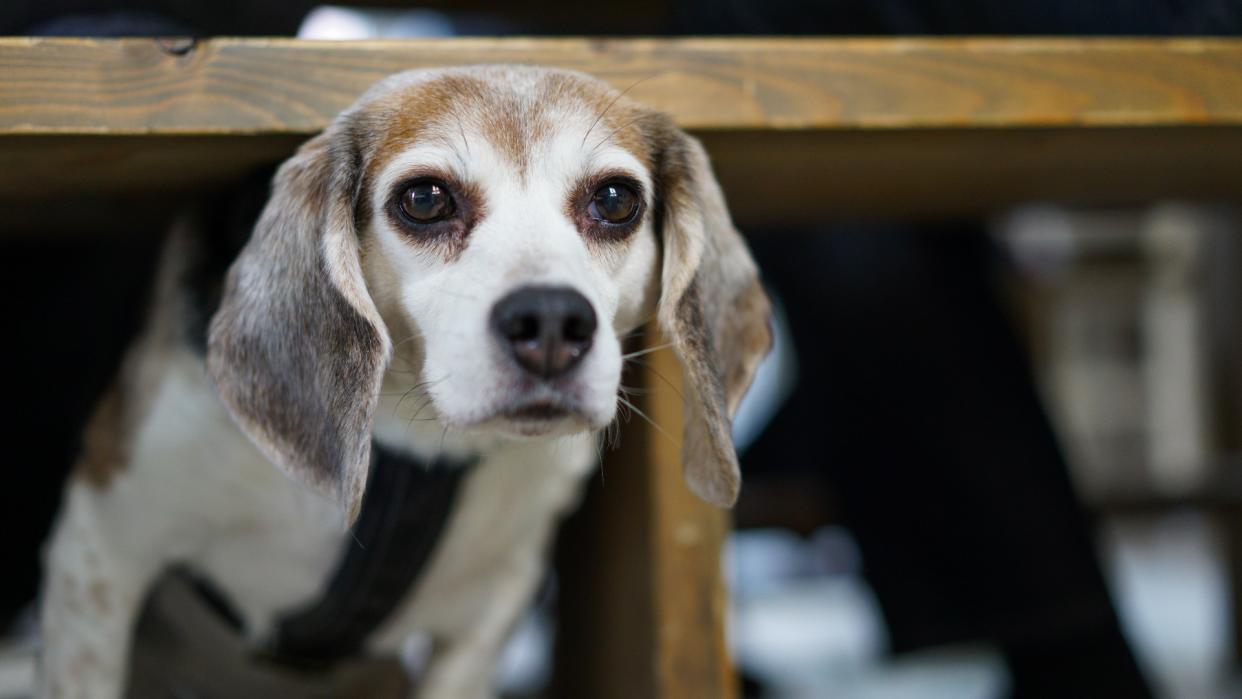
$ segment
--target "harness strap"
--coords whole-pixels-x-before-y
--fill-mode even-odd
[[[278,622],[272,653],[276,661],[298,665],[324,665],[360,652],[365,641],[396,609],[410,592],[434,551],[453,509],[460,484],[471,464],[453,464],[437,460],[428,465],[373,443],[373,458],[361,512],[338,565],[322,596]]]

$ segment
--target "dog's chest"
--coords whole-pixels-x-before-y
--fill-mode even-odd
[[[491,457],[471,467],[464,476],[442,532],[417,577],[368,644],[374,650],[395,650],[409,633],[416,631],[447,639],[470,632],[487,602],[498,595],[526,594],[535,579],[542,575],[546,545],[559,517],[574,500],[589,461],[571,465],[564,462],[540,463],[519,452]],[[319,600],[332,581],[344,549],[357,543],[337,526],[320,526],[329,520],[312,505],[286,510],[287,522],[255,537],[229,537],[213,547],[203,566],[239,605],[248,627],[260,639],[268,636],[283,617]]]
[[[269,637],[279,619],[321,598],[345,549],[353,540],[335,503],[286,480],[232,424],[202,378],[201,369],[174,360],[162,384],[145,426],[133,483],[174,496],[185,533],[184,558],[227,596],[243,619],[249,635],[258,641]],[[413,630],[446,637],[468,632],[485,600],[507,589],[526,589],[541,574],[545,545],[558,518],[575,498],[595,455],[591,436],[569,438],[553,444],[517,443],[498,449],[478,461],[464,476],[438,542],[410,591],[382,627],[371,647],[392,648]]]

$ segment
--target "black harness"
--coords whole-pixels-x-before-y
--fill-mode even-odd
[[[369,635],[393,613],[414,586],[435,549],[454,507],[460,484],[471,464],[451,463],[439,459],[427,465],[373,442],[371,468],[360,514],[337,567],[322,596],[279,621],[270,654],[280,663],[321,666],[358,654]]]

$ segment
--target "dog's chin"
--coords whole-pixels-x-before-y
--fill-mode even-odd
[[[462,428],[471,432],[481,432],[521,439],[542,439],[569,436],[602,429],[608,421],[594,418],[579,406],[551,399],[541,399],[500,406],[478,419],[471,421]]]

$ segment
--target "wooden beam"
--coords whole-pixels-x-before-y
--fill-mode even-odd
[[[534,63],[586,71],[629,91],[634,98],[670,113],[685,127],[698,130],[777,129],[907,129],[983,127],[1242,125],[1242,41],[1218,39],[824,39],[820,38],[634,39],[479,39],[325,42],[284,39],[213,39],[201,41],[0,38],[0,134],[308,134],[316,131],[378,78],[403,69],[481,63]]]
[[[593,72],[642,101],[668,111],[705,141],[737,219],[745,228],[778,228],[853,216],[936,217],[984,214],[1029,201],[1121,205],[1168,197],[1242,201],[1242,40],[1000,39],[649,39],[596,41],[580,39],[462,39],[429,41],[305,42],[290,40],[215,39],[192,44],[172,41],[0,38],[0,208],[6,211],[7,230],[130,226],[128,218],[101,217],[101,197],[124,202],[126,210],[150,212],[188,194],[282,159],[382,74],[409,67],[504,61],[565,66]],[[129,205],[142,196],[158,201],[147,207]]]
[[[697,696],[735,699],[739,686],[726,645],[727,597],[723,580],[722,551],[729,528],[728,512],[704,503],[691,493],[682,477],[681,434],[684,408],[682,368],[669,346],[653,328],[647,348],[665,347],[649,354],[641,385],[651,393],[644,403],[649,423],[636,413],[633,417],[646,449],[645,468],[654,526],[649,544],[654,568],[653,584],[656,677],[659,697],[674,699]]]
[[[619,450],[608,454],[581,512],[563,528],[559,556],[560,622],[554,697],[683,699],[689,697],[734,698],[737,694],[737,681],[725,647],[725,597],[720,554],[728,527],[727,513],[702,503],[691,494],[681,478],[680,439],[683,408],[680,365],[669,349],[651,352],[638,376],[626,377],[646,390],[637,403],[652,423],[634,413],[624,427]],[[665,345],[658,335],[646,333],[648,349]]]

